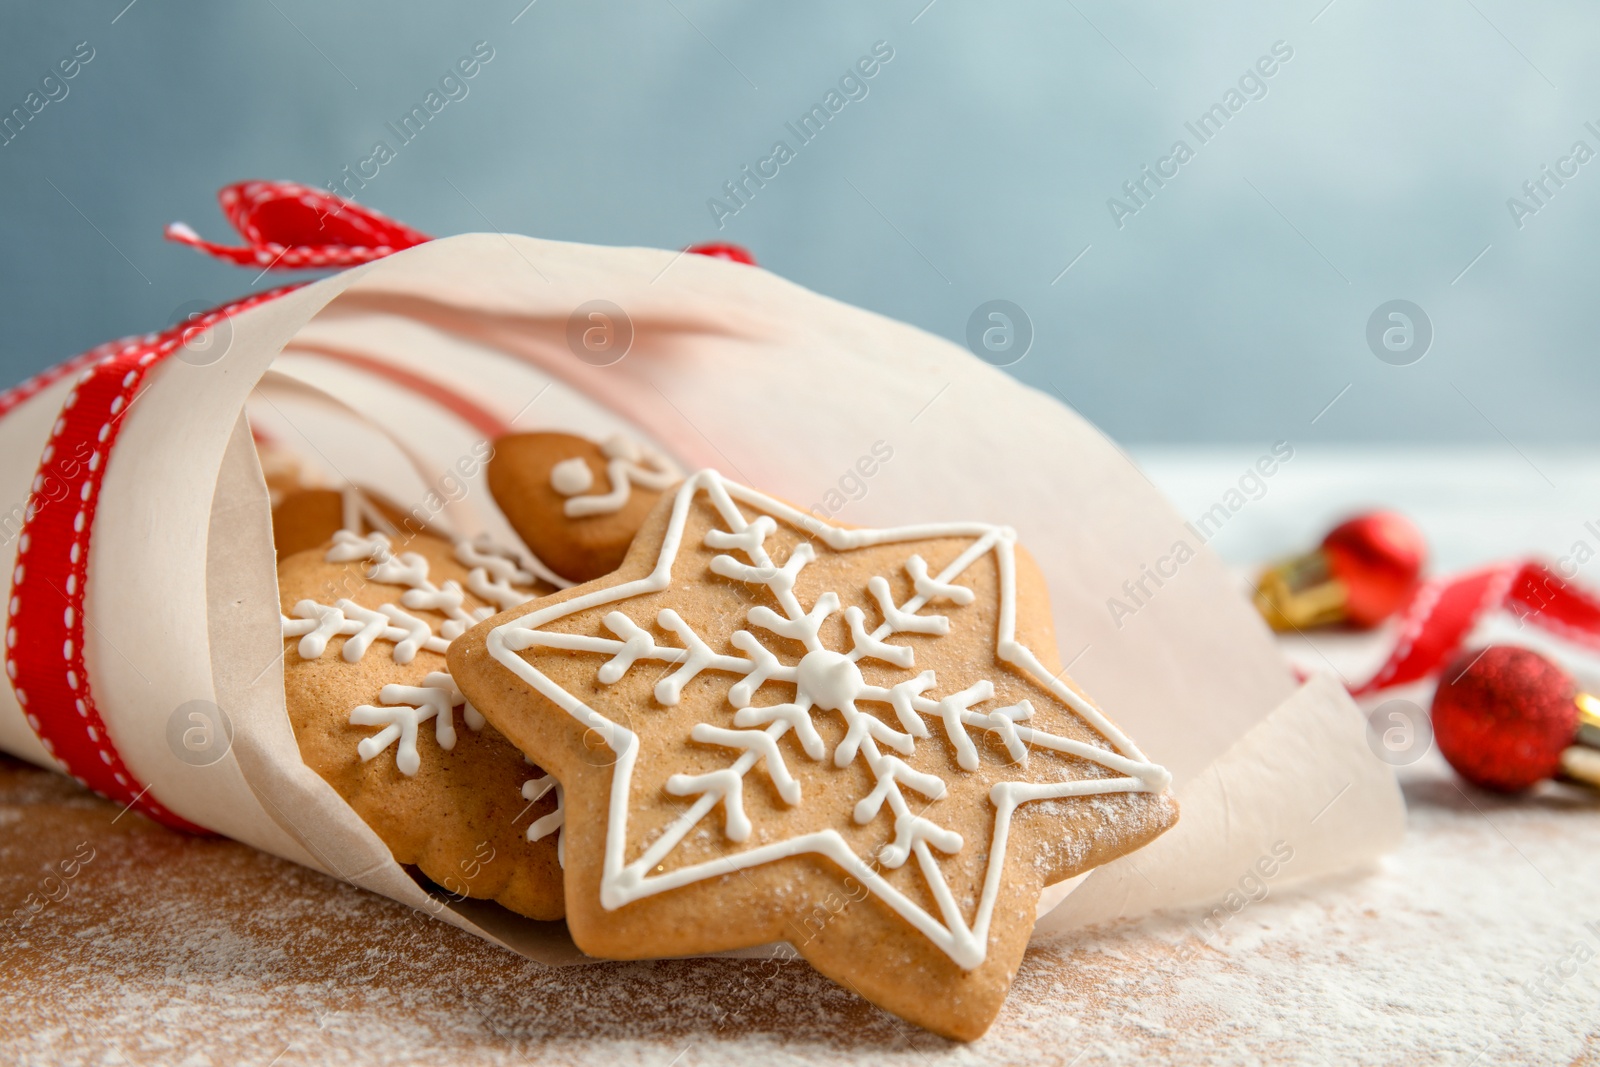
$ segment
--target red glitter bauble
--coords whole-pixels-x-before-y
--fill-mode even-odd
[[[758,264],[752,254],[740,245],[726,242],[715,242],[690,246],[685,251],[689,253],[727,260],[753,266]]]
[[[1334,528],[1321,543],[1332,572],[1345,586],[1344,614],[1347,621],[1358,628],[1375,626],[1399,610],[1409,598],[1427,561],[1426,539],[1412,521],[1395,512],[1377,511],[1353,517]]]
[[[1486,788],[1504,791],[1523,790],[1559,772],[1561,752],[1574,742],[1579,720],[1575,683],[1566,672],[1536,652],[1512,646],[1491,646],[1485,650],[1464,652],[1444,673],[1432,704],[1432,722],[1439,749],[1449,763],[1467,780]]]

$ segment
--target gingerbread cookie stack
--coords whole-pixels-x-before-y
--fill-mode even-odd
[[[281,562],[288,703],[303,756],[387,842],[396,856],[451,892],[491,899],[532,918],[564,917],[578,947],[596,957],[631,959],[702,954],[785,941],[824,973],[915,1024],[960,1040],[981,1036],[1000,1009],[1030,937],[1041,890],[1143,846],[1177,821],[1168,779],[1068,677],[1057,660],[1044,581],[1010,528],[975,521],[859,530],[826,522],[708,470],[682,481],[668,460],[617,437],[598,444],[565,433],[502,437],[486,472],[494,499],[536,559],[418,534],[398,543],[380,508],[347,508],[349,528]],[[578,584],[559,590],[536,579],[535,570]]]
[[[298,467],[276,487],[273,517],[285,651],[285,698],[301,756],[373,828],[401,864],[412,865],[450,896],[489,899],[532,919],[562,918],[562,788],[491,725],[454,685],[444,658],[451,641],[477,622],[557,588],[537,576],[552,573],[537,557],[480,542],[450,541],[369,490],[309,484]],[[666,460],[615,437],[600,445],[564,433],[502,437],[497,478],[508,502],[521,500],[529,479],[576,484],[571,465],[592,461],[601,469],[582,486],[591,490],[600,478],[604,499],[585,502],[578,490],[575,519],[511,505],[506,510],[528,541],[577,576],[595,568],[594,556],[621,558],[659,492],[679,476]]]

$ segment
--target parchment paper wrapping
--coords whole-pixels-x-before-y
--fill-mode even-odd
[[[333,473],[407,502],[421,500],[483,435],[482,429],[360,364],[370,360],[446,386],[517,429],[566,429],[597,437],[621,428],[668,451],[687,469],[707,466],[856,526],[975,518],[1013,525],[1048,577],[1062,662],[1149,754],[1174,772],[1182,822],[1153,846],[1053,892],[1041,933],[1220,897],[1278,840],[1295,848],[1284,879],[1355,868],[1396,843],[1404,811],[1390,771],[1366,749],[1359,712],[1338,687],[1315,681],[1298,690],[1266,631],[1217,560],[1121,452],[1073,411],[937,337],[817,295],[759,269],[692,255],[481,234],[438,240],[325,280],[233,317],[225,355],[206,367],[169,359],[131,409],[109,465],[91,541],[87,611],[90,679],[113,740],[131,769],[174,812],[224,834],[420,908],[551,964],[578,958],[562,925],[527,922],[492,905],[431,899],[327,785],[301,763],[283,703],[280,631],[268,499],[250,424]],[[61,382],[0,420],[0,498],[25,502],[45,437],[69,385]],[[175,707],[194,698],[217,702],[236,727],[228,756],[204,768],[183,763],[167,749],[166,724]],[[568,345],[568,317],[594,299],[622,307],[635,333],[627,358],[603,368],[580,361]],[[432,521],[459,534],[512,538],[477,472]],[[1199,551],[1119,628],[1105,602],[1181,539]],[[53,767],[6,686],[0,688],[0,749]],[[879,441],[894,452],[859,489],[847,477]],[[841,487],[860,496],[837,508]]]

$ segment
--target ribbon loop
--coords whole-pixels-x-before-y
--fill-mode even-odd
[[[4,669],[28,723],[47,752],[84,786],[169,826],[195,833],[210,832],[167,809],[123,761],[96,703],[85,653],[90,551],[100,492],[125,414],[142,394],[148,375],[198,331],[299,287],[293,285],[253,295],[157,333],[106,344],[0,393],[0,417],[69,375],[79,375],[46,442],[20,533],[5,624]],[[182,222],[166,227],[167,238],[229,263],[269,270],[340,268],[367,263],[432,240],[430,236],[337,195],[291,182],[248,181],[224,187],[218,194],[223,213],[246,243],[234,247],[207,241]],[[429,397],[491,438],[506,430],[495,414],[423,377],[373,359],[323,349],[319,354],[357,365]],[[733,245],[713,243],[684,251],[753,264],[748,251]],[[62,486],[60,496],[43,492],[46,484]]]
[[[223,187],[217,195],[225,217],[246,241],[244,246],[227,246],[204,240],[184,222],[167,225],[165,237],[227,262],[270,270],[299,270],[360,265],[428,241],[432,238],[373,210],[327,192],[291,182],[249,181]]]
[[[1435,676],[1462,650],[1476,627],[1494,611],[1510,612],[1519,622],[1600,653],[1600,597],[1557,574],[1535,559],[1502,564],[1425,583],[1401,615],[1398,638],[1385,663],[1370,680],[1350,688],[1354,695],[1363,696]]]
[[[429,236],[353,201],[314,188],[291,182],[253,180],[222,187],[218,196],[224,215],[246,242],[243,246],[228,246],[203,239],[191,226],[181,222],[170,223],[164,232],[167,239],[236,265],[272,270],[298,270],[347,267],[367,263],[433,239]],[[742,246],[720,242],[686,247],[687,252],[755,266],[754,257]]]

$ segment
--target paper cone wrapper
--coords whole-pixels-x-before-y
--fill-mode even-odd
[[[1013,525],[1048,579],[1061,660],[1092,697],[1173,777],[1183,819],[1153,846],[1047,893],[1040,933],[1220,897],[1279,840],[1296,849],[1285,875],[1322,874],[1363,865],[1399,839],[1404,811],[1389,769],[1368,751],[1359,714],[1341,688],[1318,682],[1297,689],[1270,637],[1221,565],[1124,454],[1059,400],[1024,385],[944,339],[815,294],[760,269],[694,255],[479,234],[440,239],[232,311],[189,347],[145,339],[103,348],[0,397],[0,499],[20,502],[3,526],[18,559],[9,582],[8,687],[0,687],[0,748],[41,765],[72,772],[41,740],[91,720],[74,705],[86,700],[104,725],[90,745],[117,774],[148,789],[138,804],[405,902],[546,963],[579,959],[561,924],[529,922],[490,904],[431,896],[327,784],[302,763],[284,704],[281,633],[269,498],[251,429],[335,476],[400,501],[436,500],[431,523],[457,535],[515,542],[478,469],[459,475],[475,444],[506,430],[565,430],[597,439],[621,430],[666,452],[688,470],[706,467],[854,526],[977,519]],[[223,757],[201,767],[178,758],[168,736],[176,712],[194,700],[224,709],[233,737]],[[602,367],[574,355],[574,313],[598,300],[622,309],[633,334],[624,359]],[[1182,541],[1194,554],[1130,616],[1115,617],[1107,601]],[[856,465],[876,445],[893,453],[865,478]]]

